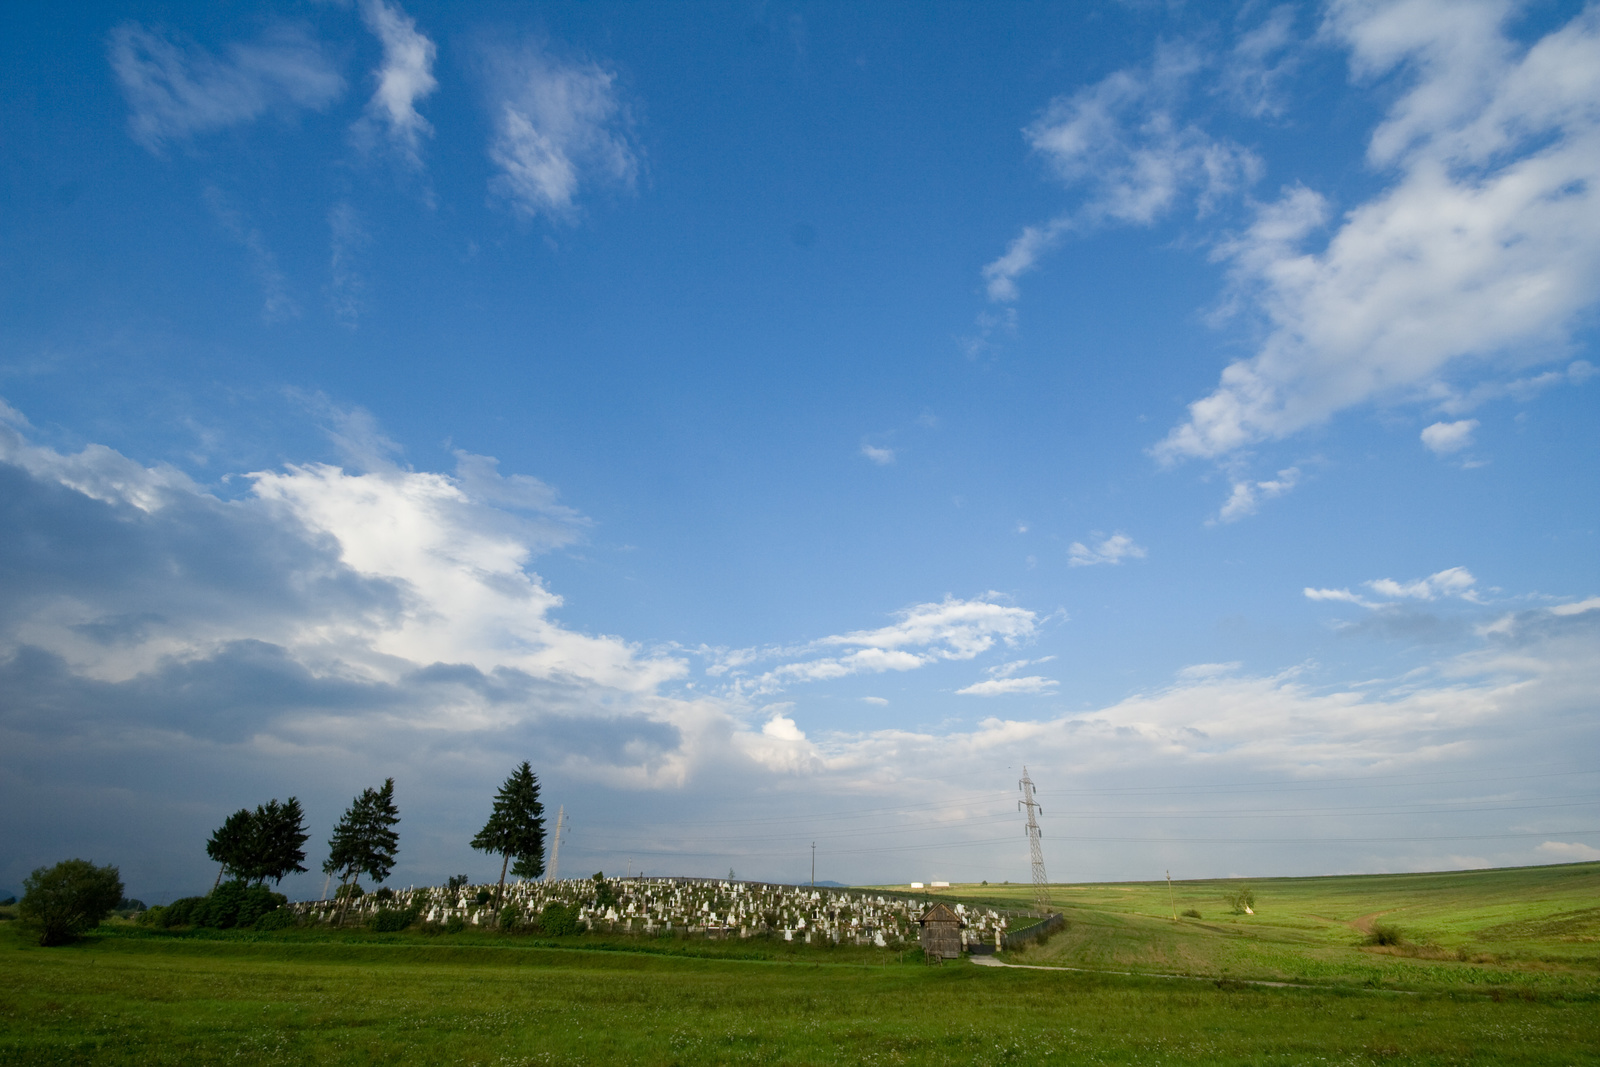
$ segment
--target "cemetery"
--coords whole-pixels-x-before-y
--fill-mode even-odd
[[[773,938],[789,941],[900,947],[919,941],[919,920],[929,908],[921,897],[869,891],[739,881],[642,877],[508,883],[501,908],[495,907],[496,884],[449,887],[416,887],[358,897],[351,901],[327,900],[289,904],[301,923],[363,925],[382,909],[413,912],[420,923],[447,925],[454,920],[469,927],[488,928],[503,924],[533,930],[549,904],[575,909],[578,926],[586,932],[648,937],[725,938]],[[1034,921],[1011,911],[956,903],[944,907],[959,917],[961,945],[996,946],[1009,927]]]

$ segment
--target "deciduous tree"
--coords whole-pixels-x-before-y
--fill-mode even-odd
[[[39,944],[46,946],[65,944],[86,930],[91,929],[112,912],[123,897],[124,887],[117,868],[112,866],[100,867],[80,859],[71,859],[49,868],[39,867],[24,881],[24,894],[18,908],[20,918],[40,928]]]

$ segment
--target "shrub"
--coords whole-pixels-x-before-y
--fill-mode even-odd
[[[287,896],[272,891],[263,885],[250,885],[236,880],[219,885],[209,896],[203,899],[203,906],[196,908],[192,920],[195,925],[223,929],[252,926],[258,918],[287,903]]]
[[[420,914],[420,907],[415,906],[411,908],[401,909],[382,907],[366,920],[366,927],[376,933],[391,933],[403,931],[416,922]]]
[[[1182,916],[1198,919],[1202,918],[1201,914],[1198,910],[1191,908],[1182,912]]]
[[[466,922],[461,916],[451,916],[447,921],[445,925],[445,932],[448,934],[457,934],[463,932],[466,927]]]
[[[387,903],[394,900],[395,894],[392,888],[386,886],[378,888],[373,894],[374,899],[382,903]]]
[[[582,929],[578,919],[578,909],[574,906],[563,905],[554,901],[545,905],[539,916],[537,925],[541,933],[550,936],[561,936],[579,933]]]
[[[17,904],[17,899],[13,894],[0,901],[0,907],[8,907]]]
[[[1253,913],[1255,901],[1254,893],[1251,887],[1246,885],[1238,888],[1228,894],[1227,901],[1233,914],[1240,914]]]
[[[195,925],[207,901],[207,897],[188,897],[175,900],[167,909],[166,927]]]
[[[491,891],[486,888],[480,888],[476,894],[474,899],[476,904],[481,905],[488,904],[492,897]]]
[[[252,928],[259,931],[271,931],[287,929],[298,925],[297,917],[290,909],[280,906],[260,916],[253,924]]]
[[[515,905],[507,905],[501,909],[498,918],[498,927],[503,932],[510,933],[515,932],[523,923],[519,908]]]
[[[124,895],[118,869],[112,866],[98,867],[87,861],[74,859],[61,862],[50,868],[37,868],[24,882],[24,894],[19,906],[20,917],[40,928],[39,944],[47,946],[69,943],[79,934],[98,925],[100,921],[112,912]]]
[[[366,893],[358,883],[347,883],[349,884],[339,886],[335,893],[335,900],[353,900],[364,895]]]
[[[1383,946],[1399,946],[1405,943],[1405,939],[1401,931],[1396,926],[1380,923],[1375,924],[1367,940],[1367,944]]]

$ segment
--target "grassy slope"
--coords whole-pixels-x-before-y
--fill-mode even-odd
[[[1268,990],[1051,972],[981,970],[977,967],[764,962],[525,947],[460,945],[402,935],[352,941],[96,938],[65,949],[38,950],[0,929],[0,1063],[543,1063],[999,1063],[1286,1064],[1322,1060],[1346,1063],[1600,1063],[1600,1007],[1594,999],[1454,997]]]
[[[1177,907],[1196,906],[1207,918],[1173,924],[1162,884],[1058,887],[1074,919],[1070,930],[1016,956],[1040,962],[1247,976],[1322,977],[1345,985],[1335,990],[1279,989],[1051,971],[921,966],[876,951],[729,942],[537,942],[476,932],[454,937],[301,931],[172,937],[118,926],[67,948],[44,950],[27,943],[15,923],[0,923],[0,1063],[600,1063],[1073,1063],[1208,1064],[1375,1063],[1600,1065],[1600,978],[1593,927],[1600,864],[1446,875],[1256,881],[1258,917],[1224,916],[1221,883],[1183,883]],[[1379,955],[1356,947],[1355,920],[1397,907],[1391,916],[1416,937],[1496,948],[1501,960],[1474,964]],[[1426,990],[1407,996],[1361,987],[1362,980]],[[1027,891],[989,886],[996,903]]]
[[[1052,898],[1070,921],[1069,929],[1044,943],[1008,955],[1015,962],[1243,978],[1397,984],[1407,988],[1509,986],[1579,990],[1600,986],[1600,863],[1463,872],[1249,880],[1256,896],[1256,915],[1232,915],[1224,899],[1239,881],[1174,882],[1175,906],[1165,882],[1051,886]],[[1032,899],[1030,886],[954,886],[947,893],[961,899],[1020,907]],[[1395,950],[1362,944],[1376,921],[1398,927],[1409,943]],[[1202,919],[1170,917],[1187,909],[1200,911]]]

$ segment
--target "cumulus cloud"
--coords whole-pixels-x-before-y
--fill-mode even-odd
[[[359,787],[396,775],[404,817],[401,878],[422,882],[458,870],[494,785],[525,754],[580,826],[569,846],[588,870],[645,859],[661,873],[711,873],[735,863],[759,876],[799,876],[809,841],[846,881],[956,857],[976,874],[1025,868],[1005,767],[1026,761],[1045,789],[1170,785],[1177,770],[1239,782],[1451,770],[1466,776],[1594,748],[1592,694],[1600,683],[1600,599],[1510,614],[1466,653],[1424,665],[1391,682],[1325,683],[1304,669],[1252,675],[1232,665],[1204,665],[1107,705],[1037,718],[993,717],[959,728],[812,729],[796,704],[754,705],[734,686],[713,697],[690,696],[686,659],[562,622],[563,601],[532,568],[540,555],[581,538],[588,522],[541,480],[500,473],[492,458],[460,453],[454,474],[404,468],[369,415],[330,421],[357,464],[294,463],[244,476],[243,489],[223,496],[169,466],[143,464],[99,444],[65,452],[30,441],[22,417],[0,406],[0,692],[0,807],[38,811],[12,838],[0,874],[15,882],[30,868],[75,851],[118,858],[132,884],[177,896],[210,885],[201,842],[227,810],[294,791],[324,828]],[[1040,618],[993,595],[913,604],[879,625],[788,648],[726,654],[748,690],[827,676],[966,662],[1034,639]],[[1123,816],[1078,807],[1077,869],[1112,877],[1173,851],[1197,871],[1263,854],[1201,843],[1130,844]],[[1413,817],[1397,834],[1460,834],[1539,832],[1513,859],[1568,833],[1521,810],[1515,816]],[[1355,837],[1339,863],[1425,862],[1410,845],[1375,852],[1362,828],[1299,815],[1279,835]],[[972,697],[1046,692],[1055,687],[1031,659],[1011,658],[962,691]],[[1418,581],[1368,583],[1410,600],[1461,595],[1473,585],[1445,570]],[[1330,847],[1273,848],[1274,870],[1328,870]],[[1242,841],[1256,824],[1222,823],[1222,836]],[[1131,836],[1163,832],[1167,817]]]
[[[155,154],[167,144],[256,120],[268,112],[291,113],[296,110],[321,110],[342,95],[345,83],[319,44],[297,27],[275,26],[255,42],[230,44],[219,57],[199,46],[172,39],[132,22],[113,29],[108,48],[110,62],[130,110],[129,130],[135,140]]]
[[[569,220],[574,217],[580,190],[595,183],[632,187],[639,168],[638,152],[628,134],[628,113],[617,90],[615,72],[593,62],[561,60],[539,44],[530,43],[515,49],[497,49],[490,51],[490,107],[494,133],[488,154],[499,172],[491,181],[491,190],[522,216]]]
[[[1261,481],[1235,480],[1232,484],[1229,497],[1224,503],[1217,517],[1220,522],[1232,522],[1253,514],[1258,510],[1262,501],[1280,496],[1290,491],[1298,484],[1300,473],[1299,468],[1291,467],[1279,471],[1275,478]]]
[[[1443,456],[1455,453],[1469,446],[1472,442],[1472,434],[1479,426],[1478,420],[1462,420],[1448,423],[1440,422],[1429,425],[1421,431],[1420,437],[1425,446],[1437,455]]]
[[[417,103],[434,92],[438,85],[432,71],[436,55],[436,44],[416,28],[415,20],[406,14],[399,5],[379,0],[364,0],[360,7],[363,22],[382,45],[382,62],[374,73],[375,91],[355,132],[360,140],[370,140],[380,130],[401,159],[413,167],[421,167],[421,146],[424,139],[432,135],[432,127],[417,110]]]
[[[1265,323],[1265,338],[1254,355],[1227,366],[1217,389],[1189,406],[1189,417],[1154,448],[1162,461],[1221,456],[1257,442],[1283,438],[1353,406],[1375,401],[1416,399],[1454,392],[1447,377],[1559,358],[1572,326],[1600,292],[1600,186],[1592,180],[1600,163],[1600,115],[1591,104],[1600,92],[1600,9],[1588,7],[1556,31],[1524,47],[1504,32],[1512,7],[1492,0],[1460,4],[1418,0],[1382,5],[1351,0],[1330,5],[1324,34],[1348,48],[1352,74],[1364,83],[1395,74],[1408,85],[1368,140],[1367,161],[1386,184],[1378,194],[1345,212],[1320,248],[1310,240],[1332,214],[1323,196],[1295,185],[1259,210],[1255,224],[1217,252],[1233,272],[1237,305],[1255,310]]]
[[[1185,45],[1162,46],[1149,66],[1120,71],[1074,94],[1057,98],[1024,132],[1030,146],[1045,160],[1055,177],[1068,187],[1082,192],[1079,205],[1045,224],[1027,226],[982,273],[990,300],[1009,303],[1019,298],[1017,279],[1036,265],[1042,255],[1074,229],[1109,223],[1149,225],[1173,211],[1182,202],[1193,202],[1200,214],[1210,211],[1218,200],[1252,183],[1261,166],[1253,154],[1235,142],[1215,138],[1181,117],[1180,106],[1201,63],[1200,55]]]
[[[1146,557],[1147,551],[1125,534],[1117,533],[1102,540],[1092,547],[1080,542],[1073,542],[1069,548],[1069,566],[1118,565],[1125,559],[1141,559]]]
[[[1540,844],[1537,849],[1539,853],[1553,858],[1558,862],[1591,862],[1600,860],[1600,849],[1584,843],[1574,842],[1547,841]]]
[[[860,448],[860,454],[879,466],[894,464],[896,457],[896,452],[891,448],[875,446],[864,441]]]

